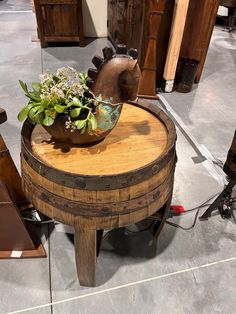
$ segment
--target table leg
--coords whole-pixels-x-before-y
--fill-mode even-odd
[[[154,224],[153,231],[153,235],[157,237],[158,237],[164,225],[166,220],[168,217],[169,212],[171,204],[172,196],[172,194],[167,201],[161,209],[159,209],[156,213],[158,218],[156,222]]]
[[[75,230],[75,236],[74,240],[75,250],[75,255],[77,272],[80,284],[80,285],[85,286],[95,286],[96,282],[95,277],[96,263],[97,243],[97,230],[83,229],[76,227]]]
[[[98,257],[100,249],[102,238],[103,234],[103,230],[97,230],[97,257]]]

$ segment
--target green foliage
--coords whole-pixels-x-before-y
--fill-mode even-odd
[[[41,124],[47,126],[52,125],[58,115],[68,115],[68,122],[67,127],[77,128],[82,133],[94,131],[97,127],[96,108],[102,101],[102,96],[90,98],[92,94],[86,85],[88,78],[87,73],[81,73],[77,72],[72,68],[68,67],[59,69],[53,74],[44,73],[41,77],[41,82],[32,82],[32,90],[29,90],[27,84],[20,80],[18,80],[27,98],[29,98],[28,104],[22,108],[18,115],[18,120],[22,122],[27,119],[34,124]]]

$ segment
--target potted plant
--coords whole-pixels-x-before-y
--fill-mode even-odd
[[[127,52],[126,46],[121,45],[117,49],[115,54],[111,47],[105,47],[103,50],[104,59],[96,56],[92,59],[92,63],[96,66],[96,69],[89,69],[87,74],[78,72],[74,69],[70,67],[64,67],[57,70],[56,73],[45,73],[41,75],[41,82],[33,83],[30,91],[24,82],[20,81],[21,86],[29,100],[27,105],[19,112],[18,117],[20,121],[26,120],[34,124],[40,124],[52,135],[52,139],[56,141],[74,144],[86,144],[98,142],[106,137],[115,126],[120,116],[124,101],[134,101],[137,96],[139,81],[141,73],[137,61],[137,50],[131,49]]]
[[[18,113],[18,120],[22,122],[26,119],[33,124],[41,124],[53,137],[57,141],[75,144],[82,144],[100,141],[102,135],[102,131],[98,129],[97,114],[99,105],[104,104],[109,104],[109,101],[103,101],[101,96],[95,97],[91,91],[86,85],[88,77],[86,73],[78,72],[74,69],[70,67],[64,67],[57,70],[56,73],[45,73],[40,76],[40,82],[32,83],[32,90],[29,90],[26,83],[19,81],[22,88],[29,99],[28,104]]]

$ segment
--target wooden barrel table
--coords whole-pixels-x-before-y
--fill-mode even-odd
[[[167,217],[173,190],[174,173],[176,161],[175,143],[176,139],[176,131],[173,122],[157,105],[145,103],[124,104],[121,116],[116,126],[112,131],[103,141],[92,146],[84,147],[73,146],[54,142],[49,134],[40,125],[34,126],[28,122],[24,123],[22,130],[22,151],[21,156],[23,189],[30,202],[41,212],[45,215],[75,228],[75,236],[74,241],[77,272],[81,285],[92,286],[96,285],[95,276],[95,269],[97,254],[97,246],[101,239],[102,231],[135,223],[144,219],[155,213],[159,214],[159,221],[155,226],[155,233],[158,235]]]

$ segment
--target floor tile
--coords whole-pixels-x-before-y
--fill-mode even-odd
[[[92,58],[96,55],[102,56],[102,49],[108,44],[106,38],[94,39],[86,39],[86,43],[85,47],[78,47],[80,46],[74,47],[50,47],[42,50],[43,71],[54,72],[60,67],[69,66],[73,67],[79,71],[87,71],[91,67],[95,68],[92,62]]]
[[[152,281],[142,283],[128,287],[106,292],[53,306],[53,313],[58,314],[66,313],[75,314],[95,313],[99,314],[104,312],[117,314],[126,313],[132,314],[141,312],[147,314],[153,313],[158,314],[164,313],[169,314],[173,313],[178,314],[188,313],[199,314],[199,313],[206,314],[222,314],[233,313],[236,305],[236,301],[234,297],[236,290],[235,282],[236,278],[235,266],[236,262],[234,261],[211,266],[206,268],[189,271],[163,278],[158,278]]]
[[[30,258],[26,259],[12,259],[0,260],[0,268],[1,278],[0,293],[1,297],[0,308],[0,313],[5,313],[18,310],[21,310],[28,307],[37,306],[41,304],[50,302],[49,262],[48,258]],[[48,246],[46,240],[48,236],[47,227],[44,227],[41,231],[37,229],[42,237],[42,242],[48,256]],[[47,311],[41,313],[49,313],[47,308]]]
[[[4,0],[0,2],[0,11],[6,10],[9,11],[26,10],[30,10],[32,9],[31,2],[30,0],[16,0],[18,1],[10,0]]]
[[[68,235],[55,229],[50,238],[51,243],[52,273],[52,292],[53,300],[56,301],[82,294],[117,286],[190,267],[231,257],[235,255],[234,241],[236,240],[236,232],[232,221],[223,220],[218,214],[207,221],[201,222],[197,221],[195,228],[191,231],[185,231],[166,225],[160,235],[157,241],[151,236],[150,232],[130,233],[124,228],[113,230],[102,244],[97,266],[97,288],[81,288],[76,278],[73,241]],[[182,204],[188,209],[201,204],[212,195],[221,191],[223,187],[207,171],[202,164],[194,164],[193,159],[195,152],[182,135],[178,133],[177,151],[179,158],[176,170],[173,204]],[[193,223],[195,212],[170,220],[180,225],[189,226]]]
[[[32,38],[36,32],[36,21],[35,16],[32,12],[12,13],[4,13],[4,14],[0,12],[0,26],[1,30],[0,37],[0,44],[2,49],[0,51],[0,65],[20,65],[24,68],[26,68],[30,65],[35,64],[40,64],[41,51],[40,50],[40,42],[32,42]],[[10,71],[14,73],[13,68],[9,68],[6,72]]]

